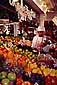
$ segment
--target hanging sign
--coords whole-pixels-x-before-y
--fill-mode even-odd
[[[9,0],[10,5],[14,6],[15,4],[15,2],[19,1],[17,0]]]

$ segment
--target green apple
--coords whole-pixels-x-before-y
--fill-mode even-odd
[[[0,79],[6,78],[7,74],[7,73],[3,71],[3,72],[0,73]]]
[[[9,85],[9,81],[10,83],[9,79],[5,78],[7,79],[4,79],[1,81],[2,85]]]
[[[11,71],[8,75],[8,79],[11,80],[15,80],[16,78],[16,74],[12,72]]]

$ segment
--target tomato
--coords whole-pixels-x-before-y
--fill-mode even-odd
[[[26,81],[21,84],[23,85],[31,85],[31,83],[27,81]]]
[[[16,81],[16,85],[22,85],[23,81],[22,78],[17,78]]]

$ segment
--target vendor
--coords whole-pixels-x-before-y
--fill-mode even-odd
[[[45,28],[43,26],[39,26],[36,30],[37,31],[36,35],[33,39],[32,44],[32,48],[36,48],[39,52],[39,48],[40,50],[43,46],[44,41],[46,40],[46,36],[44,35],[45,31]]]

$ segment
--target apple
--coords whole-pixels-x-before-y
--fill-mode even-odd
[[[15,80],[16,78],[16,74],[12,72],[8,73],[8,79],[11,80]]]
[[[3,71],[3,72],[0,73],[0,79],[6,78],[7,74],[7,73]]]
[[[9,79],[5,78],[7,79],[4,79],[1,81],[2,85],[9,85],[9,81],[10,83]]]

